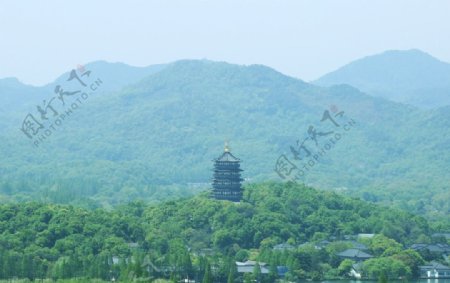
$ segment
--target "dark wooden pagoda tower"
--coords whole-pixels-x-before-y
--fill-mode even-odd
[[[212,186],[213,187],[211,195],[212,198],[220,200],[227,200],[235,202],[240,202],[242,195],[242,190],[241,183],[244,179],[241,179],[241,171],[244,171],[240,167],[240,159],[239,159],[232,155],[226,142],[224,152],[221,156],[214,160],[214,172]]]

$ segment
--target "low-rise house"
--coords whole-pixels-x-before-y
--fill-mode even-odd
[[[196,251],[195,250],[194,255],[199,256],[204,256],[202,257],[209,256],[213,256],[214,254],[214,250],[210,248],[203,248],[198,251]]]
[[[266,263],[262,262],[251,261],[247,260],[246,262],[236,262],[238,273],[253,273],[256,263],[258,263],[260,267],[262,275],[263,274],[268,274],[269,272],[269,270]]]
[[[318,243],[317,244],[318,247],[323,248],[324,248],[330,244],[331,242],[327,240],[323,240]]]
[[[363,251],[367,251],[368,249],[368,248],[365,244],[355,241],[347,241],[349,242],[345,242],[351,244],[352,246],[352,248],[357,249]]]
[[[446,244],[414,244],[410,246],[410,248],[419,252],[425,250],[427,250],[432,253],[443,254],[450,254],[450,245]]]
[[[419,265],[420,277],[423,278],[450,278],[450,267],[444,265],[434,261],[426,265],[420,266]]]
[[[127,243],[127,246],[132,249],[136,249],[139,248],[139,243],[134,242],[131,242]]]
[[[249,261],[249,260],[245,262],[236,262],[238,273],[253,273],[254,271],[255,266],[257,262],[255,261]],[[289,270],[287,266],[277,266],[276,268],[278,276],[281,278],[285,277],[286,274]],[[269,267],[266,263],[262,262],[258,262],[259,266],[260,266],[261,274],[267,274],[270,272]]]
[[[277,272],[279,277],[284,278],[287,272],[289,271],[287,266],[277,266]]]
[[[363,233],[359,233],[357,236],[358,239],[369,239],[374,237],[375,235],[376,234]]]
[[[343,239],[346,240],[356,240],[357,236],[358,235],[343,235]]]
[[[435,233],[431,236],[435,238],[439,237],[442,237],[448,240],[450,239],[450,233]]]
[[[295,247],[287,243],[283,243],[281,244],[275,245],[273,248],[273,250],[278,251],[291,250],[295,249]]]
[[[352,248],[351,248],[337,254],[337,256],[338,256],[345,259],[350,259],[357,262],[366,260],[373,257],[373,256],[365,252],[358,249]]]
[[[317,250],[319,250],[323,248],[318,245],[313,244],[309,242],[305,242],[305,243],[299,245],[298,247],[300,248],[309,246],[313,247]]]
[[[353,264],[351,269],[349,273],[349,276],[357,279],[361,279],[362,277],[362,263],[360,262]]]
[[[120,263],[120,260],[118,256],[113,256],[112,259],[112,264],[115,265],[116,265]]]

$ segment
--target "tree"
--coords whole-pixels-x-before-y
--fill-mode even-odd
[[[278,277],[278,273],[277,266],[275,262],[273,262],[270,264],[268,278],[267,282],[275,282]]]
[[[396,254],[392,257],[401,261],[411,270],[413,278],[414,277],[418,277],[419,275],[419,270],[418,266],[424,263],[425,262],[421,256],[420,255],[420,254],[413,250],[409,249],[407,250],[401,251],[400,253]]]
[[[258,262],[257,261],[253,269],[253,276],[257,283],[261,282],[262,273],[261,270],[260,266]]]
[[[204,275],[203,278],[202,283],[213,283],[213,279],[211,271],[211,267],[209,263],[210,262],[207,262]]]
[[[342,275],[348,275],[354,263],[355,262],[349,259],[344,259],[340,264],[338,268],[339,274]]]
[[[227,283],[233,283],[235,282],[235,278],[237,274],[237,269],[236,265],[234,261],[230,261],[229,267],[229,271],[227,281]]]
[[[244,273],[244,283],[252,283],[253,279],[253,277],[251,273]]]
[[[248,251],[244,249],[241,249],[236,253],[235,258],[237,261],[241,261],[242,262],[247,260],[249,256],[249,252]]]
[[[370,248],[374,254],[378,256],[382,255],[385,256],[389,256],[401,251],[403,246],[394,240],[387,237],[383,235],[380,234],[373,237],[370,244]]]
[[[411,271],[409,267],[405,265],[402,261],[388,257],[381,257],[379,258],[373,258],[368,260],[364,262],[363,267],[364,272],[368,275],[369,278],[375,279],[379,278],[384,275],[389,279],[407,278],[411,278]]]
[[[378,283],[387,283],[388,281],[387,277],[385,273],[383,273],[379,276],[378,281]]]

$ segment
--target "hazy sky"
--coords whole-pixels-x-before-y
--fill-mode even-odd
[[[81,1],[40,1],[0,0],[0,78],[15,76],[23,82],[38,85],[52,81],[59,75],[77,65],[97,60],[118,61],[137,66],[143,66],[174,61],[180,59],[208,59],[243,64],[266,64],[286,74],[310,81],[355,59],[390,49],[405,49],[418,48],[444,61],[450,62],[450,1],[379,0],[375,1],[354,0],[350,1],[329,0],[289,1],[240,0],[120,1]]]

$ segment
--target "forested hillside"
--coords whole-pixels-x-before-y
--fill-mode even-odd
[[[407,249],[408,245],[417,241],[430,243],[432,230],[424,218],[393,209],[389,209],[328,192],[322,192],[290,182],[286,184],[266,183],[245,187],[244,200],[240,204],[209,199],[206,194],[150,206],[137,202],[118,207],[110,211],[101,209],[87,210],[71,206],[33,203],[19,204],[4,204],[0,206],[0,278],[66,278],[79,277],[126,280],[136,278],[170,278],[177,280],[188,277],[201,280],[212,265],[214,279],[224,283],[230,275],[238,280],[240,275],[234,272],[234,260],[243,261],[248,259],[264,261],[273,265],[289,266],[291,278],[338,278],[345,275],[345,267],[335,254],[349,247],[349,242],[343,241],[346,237],[360,233],[376,233],[374,240],[365,242],[378,261],[393,263],[403,271],[381,270],[376,271],[397,272],[391,276],[414,276],[416,265],[422,262],[421,256]],[[280,243],[289,243],[295,249],[283,252],[276,252],[271,248]],[[332,241],[328,246],[318,249],[313,246],[326,239]]]
[[[34,142],[21,131],[22,121],[29,112],[40,118],[35,106],[41,103],[41,96],[27,109],[8,112],[3,123],[8,126],[1,132],[0,157],[0,199],[5,202],[34,200],[82,205],[89,207],[109,207],[132,200],[156,201],[173,197],[192,195],[209,187],[212,165],[211,160],[221,154],[224,140],[229,140],[233,153],[243,160],[244,177],[251,182],[271,179],[283,181],[275,171],[277,160],[284,155],[292,165],[306,172],[297,180],[320,189],[340,191],[372,201],[396,205],[408,210],[428,215],[431,219],[448,217],[450,199],[447,169],[450,159],[448,126],[450,119],[448,108],[422,111],[367,95],[349,86],[318,87],[287,76],[262,65],[241,66],[219,62],[187,60],[151,69],[145,77],[131,76],[130,83],[117,81],[125,71],[106,66],[92,71],[89,80],[102,82],[82,104],[36,147]],[[67,104],[78,103],[74,97],[66,96]],[[73,79],[65,89],[80,85]],[[65,86],[61,77],[53,86],[59,83]],[[63,115],[67,109],[57,108]],[[315,158],[322,150],[325,154]]]

